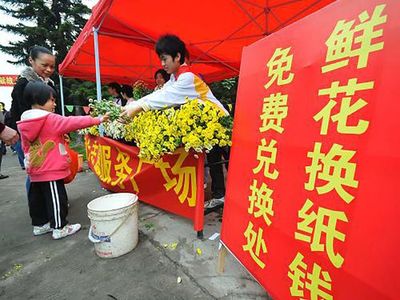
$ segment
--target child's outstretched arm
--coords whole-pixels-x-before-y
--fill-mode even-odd
[[[55,114],[51,114],[52,121],[54,125],[54,130],[61,134],[65,134],[76,130],[85,128],[105,122],[109,120],[109,115],[108,113],[103,116],[99,117],[83,116],[74,116],[66,117]]]

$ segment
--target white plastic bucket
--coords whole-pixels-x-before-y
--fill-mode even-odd
[[[120,256],[129,252],[134,249],[138,242],[138,199],[135,194],[127,193],[116,193],[97,198],[88,203],[88,216],[91,221],[91,224],[88,236],[89,240],[94,243],[95,252],[99,256],[105,258],[111,258]]]

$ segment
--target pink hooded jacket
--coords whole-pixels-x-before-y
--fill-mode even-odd
[[[25,156],[25,166],[32,182],[37,182],[52,181],[62,179],[66,177],[70,174],[69,165],[69,158],[64,145],[64,139],[63,135],[72,131],[88,127],[94,125],[100,124],[100,119],[87,116],[65,117],[39,109],[31,109],[23,113],[20,121],[16,123],[21,136],[22,146]]]

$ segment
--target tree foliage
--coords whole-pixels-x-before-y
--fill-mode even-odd
[[[10,45],[0,45],[0,51],[4,52],[14,57],[16,60],[10,60],[9,63],[16,64],[20,64],[27,63],[27,59],[30,48],[35,45],[39,45],[47,47],[56,53],[58,62],[62,62],[70,48],[82,29],[91,10],[79,0],[0,0],[0,10],[17,20],[16,25],[6,24],[0,25],[0,29],[16,35],[21,38],[8,44]]]
[[[79,0],[0,0],[0,10],[14,18],[17,22],[14,24],[1,24],[0,29],[18,36],[15,41],[10,41],[8,45],[4,44],[0,45],[0,51],[11,55],[14,59],[7,62],[17,65],[24,64],[30,65],[27,60],[30,48],[36,45],[44,46],[50,49],[57,56],[57,65],[62,62],[84,26],[90,13],[90,9]],[[85,100],[89,97],[96,93],[95,84],[90,82],[83,82],[79,80],[69,79],[65,79],[64,84],[65,104],[86,105]],[[55,82],[58,83],[57,71],[52,77]]]
[[[231,78],[216,82],[210,84],[210,88],[217,99],[219,99],[225,107],[228,107],[231,114],[235,113],[234,112],[235,105],[236,101],[236,97],[238,82],[238,77],[233,77],[235,78]]]

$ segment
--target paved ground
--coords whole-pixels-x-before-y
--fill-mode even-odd
[[[9,153],[3,159],[2,173],[11,177],[0,181],[0,299],[133,299],[269,299],[266,293],[238,262],[231,255],[227,256],[225,274],[219,275],[216,271],[218,247],[218,239],[212,241],[207,238],[220,230],[221,213],[213,213],[205,217],[204,240],[197,240],[190,221],[170,214],[144,204],[140,203],[139,224],[140,233],[138,246],[130,253],[121,257],[112,259],[103,259],[96,256],[92,245],[87,238],[87,231],[90,223],[86,213],[86,206],[89,201],[108,192],[101,189],[95,176],[89,171],[80,173],[72,184],[67,186],[71,206],[69,212],[69,221],[82,223],[83,229],[73,236],[57,241],[52,240],[50,235],[33,237],[28,213],[24,183],[26,174],[18,167],[17,158]],[[177,283],[177,277],[182,277],[182,283]],[[196,248],[201,248],[201,255],[197,254]],[[177,243],[176,248],[165,246]]]

